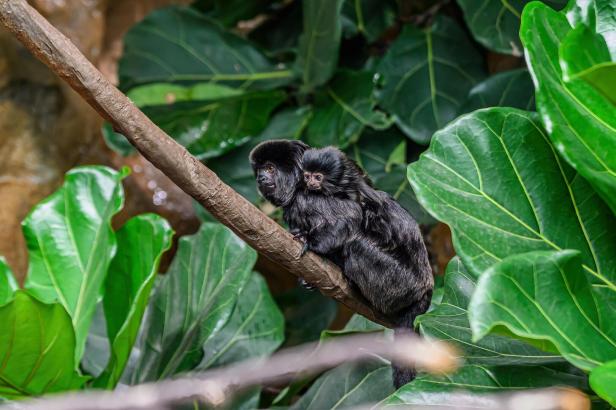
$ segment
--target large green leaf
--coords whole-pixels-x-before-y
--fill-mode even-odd
[[[201,159],[211,158],[221,155],[246,142],[260,133],[267,124],[269,116],[273,109],[280,104],[285,97],[284,91],[263,91],[243,94],[223,99],[183,102],[167,105],[145,107],[144,112],[161,128],[189,150],[194,155]]]
[[[585,370],[589,370],[616,357],[616,313],[596,298],[588,281],[581,268],[578,252],[569,250],[559,251],[538,251],[512,256],[493,266],[481,276],[469,307],[469,317],[474,336],[477,340],[492,331],[504,327],[515,334],[528,340],[548,341],[571,363]],[[609,296],[614,298],[614,292]]]
[[[126,90],[140,84],[159,82],[188,81],[195,82],[223,82],[244,88],[253,85],[261,88],[274,86],[282,80],[290,79],[292,75],[290,71],[277,68],[249,42],[224,30],[213,21],[192,8],[173,6],[153,12],[130,30],[124,39],[125,48],[119,69],[121,89]]]
[[[511,54],[517,56],[523,56],[522,48],[518,34],[520,25],[521,12],[524,7],[530,0],[504,0],[500,1],[482,0],[458,0],[458,3],[463,10],[465,19],[475,39],[488,48],[500,53]],[[557,9],[561,8],[566,5],[566,0],[546,0],[544,2]]]
[[[463,112],[470,112],[482,108],[497,106],[519,108],[529,110],[534,110],[534,87],[529,72],[525,69],[517,69],[496,74],[479,83],[469,91],[468,99],[464,105]]]
[[[605,42],[602,37],[594,33],[586,25],[580,25],[570,32],[560,46],[560,63],[565,81],[571,81],[581,78],[590,84],[600,92],[616,106],[616,63],[612,62],[609,51]],[[582,48],[584,52],[579,52]]]
[[[259,197],[256,188],[255,176],[248,159],[250,151],[260,142],[271,139],[298,139],[306,126],[311,115],[309,107],[288,108],[273,115],[265,129],[256,137],[252,139],[247,143],[219,157],[213,158],[207,161],[207,165],[226,183],[251,202],[256,202]]]
[[[299,48],[295,68],[301,77],[303,85],[302,89],[307,92],[312,91],[315,87],[323,84],[328,81],[333,74],[337,66],[341,35],[341,21],[340,17],[343,0],[307,0],[303,2],[303,32],[299,39]]]
[[[12,301],[0,308],[0,379],[0,396],[9,399],[15,399],[27,396],[37,396],[47,393],[77,389],[87,380],[76,371],[75,336],[70,317],[60,303],[46,304],[39,301],[24,291],[17,291]]]
[[[5,304],[10,301],[13,297],[14,293],[18,288],[17,284],[11,270],[3,257],[0,257],[0,306]]]
[[[376,70],[382,75],[384,84],[379,96],[379,102],[383,109],[393,115],[396,122],[411,139],[419,143],[426,144],[434,132],[458,115],[461,107],[472,87],[485,76],[481,57],[468,37],[454,21],[445,17],[437,17],[435,23],[429,28],[423,31],[409,25],[405,26],[398,38],[391,46]]]
[[[240,292],[237,304],[229,320],[223,328],[209,339],[203,346],[204,356],[197,369],[203,370],[208,368],[220,366],[253,357],[268,355],[275,351],[284,340],[284,318],[273,299],[265,281],[258,273],[254,272],[249,281]]]
[[[597,367],[591,372],[589,380],[592,388],[599,396],[609,402],[612,406],[616,406],[616,389],[613,387],[616,386],[616,360],[614,360]]]
[[[330,85],[322,92],[317,94],[314,109],[314,114],[307,129],[307,142],[312,146],[321,147],[331,145],[335,145],[343,149],[351,143],[356,142],[363,130],[367,126],[377,129],[384,129],[389,127],[392,123],[384,113],[374,109],[377,103],[374,94],[373,74],[366,71],[357,71],[343,70],[334,76]]]
[[[616,291],[616,242],[615,217],[586,181],[582,178],[559,157],[534,114],[510,108],[494,108],[478,111],[462,117],[436,134],[429,149],[409,169],[409,178],[420,201],[433,215],[451,227],[455,246],[466,267],[476,276],[497,262],[510,255],[537,250],[552,250],[575,249],[580,251],[584,270],[596,285]]]
[[[587,0],[583,1],[577,0],[569,0],[565,13],[572,26],[577,26],[580,24],[585,24],[604,37],[610,51],[613,60],[616,60],[616,14],[613,0]]]
[[[204,223],[195,235],[182,237],[175,257],[167,273],[159,283],[151,299],[139,344],[140,354],[132,379],[132,383],[162,379],[193,368],[200,362],[203,356],[202,346],[208,342],[225,324],[230,318],[241,290],[249,279],[256,256],[256,252],[250,248],[227,228],[219,224]]]
[[[376,359],[370,362],[345,364],[329,371],[322,375],[310,388],[290,409],[295,410],[341,409],[347,407],[353,407],[363,404],[371,404],[383,399],[393,392],[392,372],[389,363]]]
[[[412,382],[399,389],[383,403],[385,408],[406,405],[429,406],[446,406],[450,408],[494,409],[494,401],[487,401],[477,394],[465,394],[464,390],[470,391],[474,393],[492,393],[500,391],[506,391],[547,387],[558,385],[577,387],[582,389],[586,388],[586,379],[584,375],[570,373],[567,369],[539,366],[494,366],[466,365],[458,370],[455,374],[447,376],[420,375]]]
[[[542,364],[562,361],[561,356],[546,353],[518,339],[499,335],[488,335],[478,341],[473,341],[471,328],[468,317],[468,304],[475,290],[477,279],[466,270],[460,259],[457,257],[449,262],[445,275],[444,292],[442,300],[426,313],[418,317],[416,323],[419,327],[422,335],[431,337],[453,343],[460,349],[466,362],[474,364],[491,365],[519,365]]]
[[[105,291],[103,301],[107,332],[111,347],[111,355],[105,371],[95,382],[95,386],[113,388],[120,379],[136,339],[158,269],[161,256],[170,247],[173,231],[167,221],[155,214],[144,214],[130,219],[117,233],[118,251],[111,263],[105,283]]]
[[[75,362],[80,360],[96,304],[102,296],[102,287],[111,260],[116,250],[116,239],[110,224],[112,216],[121,209],[124,197],[121,182],[128,171],[117,172],[102,166],[77,167],[67,173],[62,187],[35,207],[23,222],[23,230],[29,252],[29,267],[25,287],[35,296],[45,302],[59,301],[71,316],[76,338]]]
[[[574,79],[565,83],[559,63],[559,48],[561,41],[569,37],[571,29],[565,16],[552,10],[541,3],[532,2],[524,10],[520,34],[526,51],[527,60],[535,82],[537,108],[553,142],[559,151],[574,168],[590,182],[612,209],[616,212],[616,133],[616,106],[612,105],[601,93],[582,79]],[[585,51],[596,49],[586,45],[577,50],[578,59]]]
[[[386,29],[394,24],[396,16],[396,6],[393,1],[385,0],[345,0],[342,9],[342,27],[345,37],[351,37],[358,34],[362,35],[370,42],[375,42]]]

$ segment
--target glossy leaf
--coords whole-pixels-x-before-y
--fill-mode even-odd
[[[469,307],[469,318],[475,339],[479,339],[492,331],[497,331],[502,327],[527,340],[538,340],[550,342],[566,359],[579,368],[589,370],[616,357],[616,314],[597,300],[590,284],[583,273],[578,252],[569,250],[559,252],[541,251],[511,256],[486,271],[480,278]],[[612,299],[616,293],[612,292]]]
[[[366,71],[357,71],[343,70],[334,76],[330,85],[321,93],[317,94],[314,110],[314,115],[309,124],[306,137],[308,144],[314,147],[333,145],[343,148],[357,141],[364,128],[368,126],[375,129],[386,129],[393,123],[384,113],[374,109],[377,103],[374,94],[373,74]]]
[[[147,107],[143,110],[155,123],[200,159],[205,159],[215,157],[225,153],[243,144],[260,133],[266,126],[270,114],[273,110],[285,97],[284,91],[266,91],[245,94],[223,99],[186,102],[182,102],[170,105]]]
[[[454,375],[444,376],[419,375],[412,383],[405,385],[383,402],[385,408],[393,408],[405,405],[430,406],[448,406],[453,408],[494,409],[494,401],[484,399],[481,395],[464,393],[465,389],[474,393],[493,393],[500,390],[506,391],[558,386],[570,386],[584,389],[586,385],[586,376],[578,374],[571,374],[568,369],[564,369],[541,366],[491,366],[467,365],[460,368]]]
[[[612,60],[616,60],[616,15],[613,0],[589,0],[585,1],[573,0],[569,0],[569,2],[564,12],[565,12],[571,25],[575,27],[581,24],[585,24],[595,31],[603,36],[612,56]]]
[[[76,371],[75,336],[70,316],[59,303],[47,304],[39,301],[24,291],[17,291],[12,301],[0,308],[0,355],[2,359],[0,369],[0,396],[9,399],[15,399],[80,388],[87,380]]]
[[[597,90],[606,98],[616,105],[616,63],[611,62],[610,54],[606,44],[602,37],[592,32],[589,28],[584,25],[580,25],[569,33],[560,46],[560,63],[563,74],[564,81],[573,81],[580,78],[592,85]]]
[[[125,49],[119,66],[120,85],[123,90],[127,90],[137,85],[158,82],[188,81],[193,82],[221,82],[242,88],[253,86],[262,88],[276,86],[282,80],[289,80],[292,75],[290,71],[277,68],[259,51],[249,42],[224,30],[213,21],[197,11],[187,7],[173,6],[152,12],[142,21],[134,26],[124,38]]]
[[[0,257],[0,306],[5,304],[9,302],[13,297],[14,293],[18,288],[16,281],[10,268],[3,257]]]
[[[337,65],[341,36],[341,25],[340,16],[343,0],[308,0],[303,2],[303,32],[299,39],[299,47],[295,68],[302,80],[303,85],[302,89],[306,92],[312,91],[315,87],[326,83],[334,73]]]
[[[594,369],[590,374],[589,382],[592,388],[599,396],[609,402],[612,406],[616,406],[616,389],[613,388],[616,386],[616,360],[613,360],[602,365]]]
[[[396,7],[395,3],[391,1],[371,0],[345,0],[343,4],[342,13],[342,27],[345,37],[351,37],[357,35],[361,35],[365,37],[368,42],[375,42],[386,29],[394,24],[396,16]]]
[[[363,404],[372,404],[383,399],[393,392],[393,383],[389,363],[378,360],[374,360],[370,362],[345,364],[329,371],[322,375],[298,401],[292,406],[290,410],[310,410],[333,409],[357,406]]]
[[[212,170],[226,183],[251,202],[256,202],[259,197],[256,188],[255,176],[248,160],[249,152],[260,142],[271,139],[298,139],[306,126],[311,115],[309,107],[286,109],[275,114],[270,120],[266,128],[257,136],[245,144],[219,157],[208,160],[206,165]]]
[[[145,214],[130,219],[117,233],[118,251],[112,261],[105,283],[105,291],[103,301],[107,333],[111,347],[111,355],[105,371],[95,382],[95,386],[113,389],[119,380],[127,362],[138,333],[154,281],[158,272],[158,267],[162,254],[170,248],[173,231],[167,221],[157,215]]]
[[[418,317],[416,321],[422,335],[451,342],[463,353],[463,359],[468,363],[494,366],[543,364],[563,361],[561,356],[544,352],[518,339],[490,333],[478,341],[473,341],[471,328],[468,317],[468,304],[475,290],[477,279],[467,271],[459,258],[456,257],[449,262],[445,275],[444,292],[442,300],[426,313]]]
[[[421,144],[427,144],[433,133],[458,115],[461,107],[472,87],[485,76],[481,58],[471,41],[457,24],[447,17],[438,17],[430,28],[423,31],[409,25],[405,26],[399,36],[389,49],[376,70],[383,78],[383,88],[379,94],[379,102],[381,107],[393,116],[396,122],[409,138]]]
[[[472,88],[463,109],[464,112],[470,112],[482,108],[497,106],[518,108],[529,110],[534,110],[534,87],[529,72],[525,69],[517,69],[496,74],[479,83]]]
[[[121,182],[128,170],[117,172],[101,166],[76,167],[67,173],[62,187],[35,207],[23,222],[23,230],[29,253],[29,267],[25,287],[35,296],[45,302],[59,301],[71,316],[76,338],[75,362],[80,360],[96,304],[102,296],[102,287],[111,260],[116,250],[116,239],[110,224],[112,216],[122,208],[124,197]]]
[[[97,304],[86,342],[84,353],[81,362],[81,368],[88,374],[94,377],[98,377],[105,369],[111,356],[111,350],[106,328],[105,317],[102,300]]]
[[[242,94],[244,90],[233,88],[220,84],[204,82],[206,83],[199,83],[189,86],[171,83],[154,83],[135,87],[128,91],[127,95],[135,105],[139,107],[170,104],[182,102],[206,100],[213,100],[237,96]]]
[[[501,53],[522,56],[523,52],[518,35],[522,10],[530,0],[508,0],[502,1],[480,0],[457,0],[463,11],[466,22],[476,40],[489,49]],[[565,6],[567,0],[546,0],[545,3],[558,10]]]
[[[140,354],[132,379],[132,383],[162,379],[193,368],[201,361],[203,355],[202,346],[221,330],[230,318],[241,290],[249,279],[256,257],[256,252],[250,248],[228,229],[220,224],[204,223],[195,235],[182,237],[179,242],[178,251],[167,273],[159,283],[151,299],[139,346]]]
[[[268,355],[274,352],[284,340],[284,317],[272,297],[265,281],[258,273],[254,272],[251,276],[249,281],[240,292],[237,304],[229,320],[222,329],[210,338],[203,346],[204,356],[197,369],[202,370],[260,356]]]
[[[616,212],[616,156],[612,154],[616,151],[616,108],[598,91],[581,79],[564,82],[559,63],[559,49],[561,41],[566,40],[572,32],[568,22],[563,14],[555,12],[541,3],[535,2],[525,7],[520,34],[527,54],[527,60],[535,82],[537,108],[555,146],[558,150],[575,169],[590,182],[612,209]],[[576,55],[595,49],[586,46],[577,51]]]
[[[608,227],[615,226],[616,219],[589,184],[562,160],[550,142],[536,115],[511,108],[491,108],[463,116],[436,134],[429,149],[414,163],[409,166],[409,178],[421,203],[431,214],[451,227],[456,250],[467,268],[476,276],[507,256],[537,250],[552,250],[575,249],[580,251],[584,270],[594,284],[616,290],[616,231]]]

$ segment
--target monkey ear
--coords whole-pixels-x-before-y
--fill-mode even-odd
[[[289,142],[294,145],[303,150],[305,150],[310,149],[310,146],[302,141],[298,140],[290,140]]]

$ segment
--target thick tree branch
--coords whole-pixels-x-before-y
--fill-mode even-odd
[[[334,265],[312,253],[299,258],[300,246],[276,223],[222,181],[216,175],[147,118],[129,99],[108,81],[102,75],[65,36],[56,29],[24,0],[0,0],[0,22],[21,41],[24,46],[74,89],[105,119],[109,121],[151,162],[183,190],[194,198],[222,223],[226,225],[257,251],[318,287],[322,293],[335,299],[368,318],[387,326],[392,324],[376,313],[350,288],[339,270]]]

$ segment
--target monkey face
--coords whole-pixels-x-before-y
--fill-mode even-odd
[[[264,164],[256,170],[256,178],[258,186],[259,191],[266,197],[271,196],[275,192],[276,188],[276,182],[278,170],[272,163],[268,162]]]
[[[322,185],[324,180],[323,174],[319,172],[309,172],[305,171],[304,174],[304,182],[308,190],[313,191],[319,191],[322,189]]]

